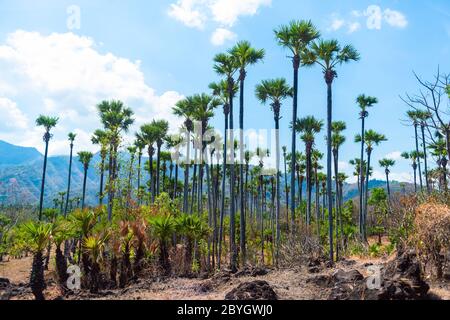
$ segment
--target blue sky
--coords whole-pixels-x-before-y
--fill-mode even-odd
[[[211,68],[214,55],[227,49],[239,40],[250,40],[254,47],[266,49],[265,62],[248,69],[245,128],[268,129],[273,128],[273,118],[270,109],[259,104],[254,97],[254,86],[263,79],[283,77],[292,82],[292,70],[287,51],[277,46],[273,34],[274,28],[293,19],[310,19],[321,31],[324,39],[336,38],[343,44],[352,43],[361,53],[361,61],[340,67],[334,86],[334,119],[347,121],[347,141],[341,152],[341,169],[350,174],[353,170],[344,163],[357,156],[358,146],[352,141],[360,126],[355,99],[361,93],[378,97],[380,102],[370,113],[367,126],[385,134],[390,139],[374,151],[375,162],[387,155],[397,158],[399,153],[413,148],[413,130],[400,122],[407,109],[398,96],[407,92],[416,92],[418,88],[412,70],[426,78],[432,77],[438,66],[446,73],[450,68],[450,3],[446,0],[422,1],[393,0],[389,1],[231,0],[134,0],[128,1],[112,0],[80,1],[42,0],[38,2],[29,0],[0,0],[0,110],[6,122],[0,129],[0,139],[17,144],[43,149],[40,131],[34,127],[34,118],[41,113],[59,116],[61,120],[51,144],[51,154],[67,154],[66,133],[76,131],[79,137],[76,148],[95,150],[89,143],[90,132],[99,126],[94,105],[103,99],[120,98],[136,111],[137,126],[156,117],[168,119],[174,128],[179,122],[170,112],[172,105],[184,96],[207,91],[209,83],[218,79]],[[313,115],[325,119],[326,89],[320,69],[314,68],[300,69],[299,116]],[[288,146],[290,138],[288,127],[292,108],[290,100],[282,106],[281,141]],[[393,179],[410,180],[409,162],[399,159],[393,171]],[[76,15],[70,9],[73,4],[80,10],[80,28],[68,28]],[[222,129],[223,115],[219,109],[212,124]],[[324,144],[321,133],[317,146],[323,150]],[[376,166],[375,177],[383,177],[382,171]]]

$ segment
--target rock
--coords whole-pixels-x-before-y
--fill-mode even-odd
[[[332,280],[329,276],[325,275],[318,275],[311,277],[306,280],[307,283],[312,283],[318,286],[323,287],[328,287],[332,281]]]
[[[240,285],[225,295],[225,300],[278,300],[277,295],[271,286],[266,281],[258,280],[259,281],[248,282],[240,284]]]
[[[340,269],[333,273],[332,277],[333,281],[338,283],[343,282],[343,283],[354,282],[360,281],[364,279],[363,275],[357,270],[355,270],[345,271]]]
[[[214,286],[212,281],[209,280],[204,282],[199,285],[196,291],[202,293],[207,293],[213,291]]]
[[[311,266],[313,267],[309,267],[308,270],[309,273],[320,273],[321,270],[320,269],[318,266]]]
[[[6,278],[0,278],[0,288],[5,288],[9,286],[10,284],[10,280]]]

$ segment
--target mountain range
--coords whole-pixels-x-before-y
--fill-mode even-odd
[[[23,204],[28,204],[35,205],[39,201],[43,162],[44,156],[35,148],[17,146],[0,140],[0,204],[6,205]],[[53,199],[57,198],[59,192],[66,191],[67,185],[69,156],[53,156],[48,158],[48,162],[45,186],[45,192],[44,197],[46,206],[52,205]],[[87,195],[86,202],[89,204],[96,204],[99,187],[99,174],[97,169],[99,166],[100,158],[97,153],[92,160],[88,173],[87,184]],[[82,192],[83,172],[83,167],[75,154],[73,159],[71,197],[81,197]],[[344,187],[344,199],[352,199],[358,195],[358,188],[356,184],[346,184]],[[385,182],[378,180],[371,180],[368,188],[385,187]],[[392,192],[399,192],[402,188],[399,182],[392,181],[391,186]],[[179,175],[182,180],[183,174],[181,169]],[[407,190],[411,189],[412,185],[406,185]],[[145,180],[147,174],[143,174]]]

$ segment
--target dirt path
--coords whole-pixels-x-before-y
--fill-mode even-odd
[[[281,300],[318,300],[327,299],[331,289],[319,286],[308,280],[319,275],[330,275],[337,269],[350,270],[355,269],[361,272],[364,276],[368,275],[366,264],[377,264],[385,261],[378,259],[359,259],[355,258],[344,263],[339,263],[334,269],[322,269],[317,273],[313,274],[308,271],[306,267],[295,270],[274,270],[263,276],[251,277],[252,276],[231,277],[217,283],[206,291],[201,289],[212,280],[177,278],[162,281],[158,280],[143,279],[123,290],[112,290],[107,292],[102,296],[92,296],[86,294],[70,297],[70,299],[127,300],[220,300],[224,299],[225,295],[240,284],[246,282],[258,280],[265,280],[271,285]],[[8,278],[13,284],[27,283],[32,261],[31,257],[0,263],[0,277]],[[450,300],[450,282],[431,284],[431,291],[443,299]],[[46,294],[47,299],[54,299],[60,295],[54,281],[50,281]],[[33,299],[32,295],[28,292],[13,299]],[[49,270],[46,274],[47,281],[53,279],[53,271]]]

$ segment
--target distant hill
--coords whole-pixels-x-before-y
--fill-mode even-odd
[[[42,175],[43,157],[35,148],[29,148],[17,146],[1,141],[0,142],[0,204],[37,204],[39,199]],[[54,157],[49,157],[46,177],[45,192],[45,202],[47,206],[51,206],[53,199],[57,197],[58,193],[66,190],[68,173],[69,156],[56,156]],[[96,154],[93,159],[88,173],[87,188],[87,203],[93,205],[97,203],[97,195],[99,188],[99,173],[97,169],[101,158]],[[81,196],[82,192],[83,172],[83,168],[76,155],[73,160],[72,178],[71,197]],[[345,200],[351,199],[358,196],[358,188],[357,184],[345,184],[344,189],[344,196]],[[385,188],[385,181],[373,180],[369,182],[369,188],[374,188],[378,187]],[[391,189],[393,193],[401,191],[400,183],[393,181],[391,184]],[[179,175],[179,179],[183,180],[184,174],[180,167]],[[143,172],[143,181],[146,182],[148,178],[148,174]],[[407,191],[412,190],[412,185],[408,184],[406,186]],[[303,191],[305,195],[306,189],[304,185]],[[143,163],[148,159],[143,158]],[[284,185],[284,179],[281,184]]]
[[[8,143],[0,140],[0,167],[14,165],[19,165],[31,162],[37,160],[44,158],[37,149],[17,146]]]

